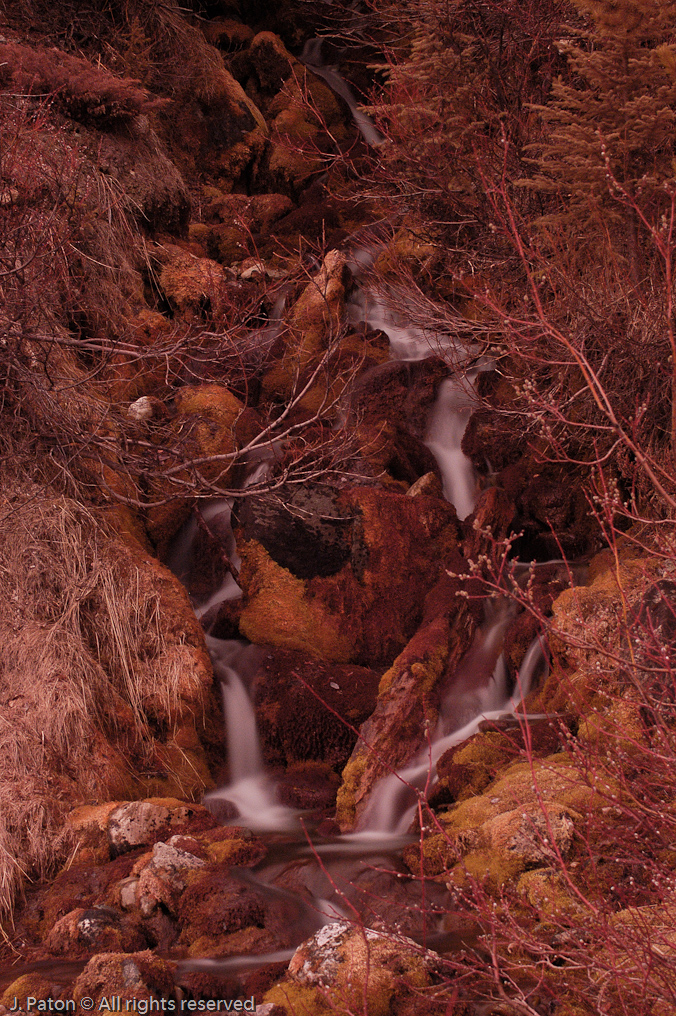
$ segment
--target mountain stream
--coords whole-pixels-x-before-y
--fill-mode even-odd
[[[247,827],[265,838],[269,855],[255,870],[243,872],[241,877],[262,891],[287,900],[295,938],[290,948],[259,956],[184,961],[184,969],[219,973],[289,959],[296,945],[325,924],[342,919],[360,919],[367,925],[395,923],[410,937],[440,949],[451,947],[453,938],[444,929],[449,900],[444,886],[427,884],[424,893],[396,853],[416,838],[409,832],[422,791],[429,791],[435,783],[435,763],[447,749],[474,734],[482,723],[512,714],[536,674],[548,666],[539,640],[535,640],[526,654],[514,689],[510,689],[502,653],[502,637],[512,616],[506,602],[486,602],[485,618],[442,703],[437,728],[418,758],[401,770],[380,780],[355,832],[331,837],[321,836],[303,814],[278,802],[274,780],[265,768],[248,686],[264,650],[244,642],[206,637],[216,676],[221,680],[230,781],[206,796],[204,802],[222,821]],[[461,438],[473,406],[472,374],[457,373],[442,382],[429,416],[426,443],[437,459],[446,498],[453,503],[460,519],[472,513],[476,486],[472,466],[461,450]],[[449,338],[406,325],[399,306],[395,311],[386,298],[358,286],[348,304],[348,319],[387,332],[392,359],[419,360],[449,348]],[[217,523],[218,532],[227,533],[226,551],[236,567],[239,563],[230,522],[231,503],[221,500],[209,504],[202,512],[205,521]],[[185,574],[198,524],[192,520],[178,539],[168,563],[179,577]],[[218,591],[194,607],[199,618],[220,602],[242,595],[230,574]],[[258,481],[266,467],[258,463],[246,482]],[[358,277],[360,262],[369,259],[363,255],[352,266]]]

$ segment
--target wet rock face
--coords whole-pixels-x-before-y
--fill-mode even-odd
[[[367,668],[326,663],[298,652],[269,649],[264,656],[254,678],[252,691],[265,761],[269,764],[287,766],[306,761],[322,761],[335,768],[343,768],[356,742],[356,729],[375,708],[379,674]]]
[[[244,592],[240,629],[251,641],[309,653],[327,661],[375,666],[390,664],[416,630],[422,618],[425,594],[435,585],[458,541],[458,524],[453,507],[439,499],[422,496],[413,499],[374,488],[347,488],[339,494],[339,503],[346,517],[353,517],[350,559],[335,575],[317,575],[305,581],[296,578],[290,571],[277,564],[257,541],[243,541],[239,547],[243,562],[239,580]]]
[[[261,543],[272,559],[299,578],[307,579],[317,576],[333,575],[349,560],[351,551],[351,531],[353,519],[338,503],[337,491],[328,488],[302,486],[242,499],[236,509],[237,521],[245,539],[253,539]]]
[[[433,356],[421,361],[389,361],[364,373],[356,382],[350,394],[350,407],[355,415],[369,422],[387,420],[420,439],[424,438],[427,427],[427,417],[434,403],[439,385],[449,374],[448,365],[439,358]]]

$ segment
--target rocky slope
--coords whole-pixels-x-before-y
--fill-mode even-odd
[[[581,626],[610,641],[622,610],[650,611],[667,602],[667,570],[629,542],[599,555],[600,533],[569,473],[538,462],[489,407],[510,405],[495,371],[480,376],[485,406],[471,418],[464,448],[481,471],[490,457],[493,477],[464,524],[442,496],[436,464],[422,440],[439,385],[451,368],[441,357],[407,365],[390,363],[384,334],[351,324],[345,307],[354,283],[347,240],[368,216],[360,203],[339,198],[346,179],[335,154],[362,145],[346,105],[295,56],[312,30],[294,7],[194,18],[139,2],[126,23],[95,7],[111,46],[83,30],[69,53],[54,12],[39,28],[22,5],[4,19],[0,114],[9,139],[1,165],[6,309],[0,319],[7,400],[0,521],[4,659],[0,673],[0,898],[8,957],[48,965],[17,978],[3,971],[1,1008],[33,998],[101,1001],[116,995],[171,1001],[254,998],[260,1014],[295,1016],[340,1010],[379,1014],[470,1012],[483,991],[458,981],[458,962],[423,948],[395,929],[336,923],[317,931],[298,882],[266,895],[245,873],[263,861],[270,847],[244,827],[220,825],[198,801],[224,774],[217,692],[203,634],[183,586],[161,562],[199,499],[239,490],[247,464],[271,457],[271,481],[237,504],[235,517],[242,597],[202,620],[211,633],[246,638],[263,649],[252,684],[265,759],[279,778],[284,801],[345,832],[354,828],[379,777],[412,761],[437,721],[441,699],[483,620],[479,595],[497,539],[518,531],[524,555],[551,557],[553,530],[566,554],[592,556],[586,587],[574,571],[533,572],[503,638],[512,677],[538,628],[553,613],[549,677],[532,692],[518,721],[483,730],[438,760],[438,782],[415,822],[420,841],[404,849],[401,873],[450,889],[464,943],[478,934],[471,908],[479,897],[489,914],[512,901],[496,932],[515,941],[515,986],[491,1012],[543,1011],[552,982],[559,1016],[579,1016],[574,987],[559,987],[550,969],[579,959],[575,937],[591,926],[599,956],[610,941],[615,965],[635,963],[631,937],[616,930],[644,925],[661,940],[669,920],[627,865],[602,868],[597,859],[633,806],[624,771],[581,764],[609,745],[640,769],[651,746],[642,706],[619,667],[607,688],[604,659],[578,637]],[[216,522],[203,526],[187,592],[206,600],[233,568]],[[185,971],[179,960],[287,952],[304,939],[294,955],[245,972]],[[426,255],[402,228],[381,257]],[[538,954],[552,961],[546,975],[537,971]],[[525,724],[524,712],[555,718]],[[602,907],[615,892],[612,922]]]

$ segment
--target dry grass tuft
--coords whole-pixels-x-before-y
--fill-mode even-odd
[[[66,497],[48,497],[37,488],[23,489],[0,509],[0,637],[4,649],[0,665],[0,918],[7,918],[26,875],[45,876],[63,856],[67,845],[59,829],[63,813],[77,801],[115,798],[133,793],[131,769],[148,768],[156,741],[164,739],[198,702],[205,675],[196,671],[189,626],[183,631],[160,624],[161,584],[144,572],[98,524],[87,510]]]

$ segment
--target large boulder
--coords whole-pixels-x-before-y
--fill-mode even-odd
[[[339,503],[338,491],[334,488],[317,484],[295,486],[287,485],[269,493],[241,498],[234,511],[240,538],[258,541],[277,564],[286,568],[298,578],[305,579],[336,574],[350,559],[354,516]]]
[[[228,193],[260,156],[265,146],[269,131],[263,115],[235,78],[228,72],[216,53],[212,51],[217,64],[212,69],[207,87],[202,90],[202,94],[184,95],[180,102],[180,116],[163,116],[164,132],[176,161],[192,174],[209,174],[216,182],[221,191]]]
[[[458,524],[453,508],[445,502],[423,496],[412,498],[374,488],[357,487],[343,489],[335,499],[344,517],[350,518],[350,559],[334,574],[302,579],[277,562],[258,540],[242,541],[238,547],[243,561],[239,579],[244,593],[239,628],[250,641],[308,653],[326,661],[359,663],[368,666],[389,665],[410,639],[422,619],[425,594],[435,585],[458,542]]]

